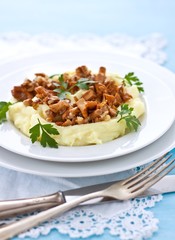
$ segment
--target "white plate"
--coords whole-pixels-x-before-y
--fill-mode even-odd
[[[105,160],[107,161],[99,161],[79,163],[66,163],[60,162],[42,161],[35,159],[22,156],[8,151],[0,147],[0,165],[4,167],[12,169],[17,171],[39,175],[61,177],[85,177],[105,175],[119,172],[127,170],[147,163],[159,157],[165,153],[169,151],[175,147],[175,138],[174,140],[175,132],[175,122],[170,129],[160,138],[157,141],[146,147],[133,153],[123,156]]]
[[[129,72],[134,71],[144,84],[145,93],[144,98],[146,105],[146,115],[138,132],[128,134],[122,137],[107,143],[99,145],[76,147],[64,147],[60,146],[59,149],[45,148],[41,147],[39,143],[32,144],[29,138],[26,137],[17,130],[9,122],[1,125],[0,128],[0,146],[18,154],[37,159],[64,162],[81,162],[102,160],[120,156],[136,151],[152,143],[162,136],[171,126],[175,117],[175,111],[171,109],[175,102],[173,94],[167,83],[167,77],[162,75],[156,76],[154,73],[155,67],[151,68],[145,68],[145,62],[141,59],[139,60],[139,64],[134,64],[134,58],[118,54],[112,55],[110,54],[82,52],[71,52],[69,53],[55,53],[42,55],[32,58],[28,58],[12,62],[10,62],[0,66],[1,77],[0,81],[2,88],[1,100],[9,101],[10,97],[10,91],[14,85],[20,84],[26,76],[29,76],[34,73],[43,71],[50,74],[56,73],[70,69],[74,69],[78,66],[84,64],[88,66],[91,69],[97,70],[101,65],[106,66],[109,72],[117,72],[123,76]]]
[[[82,177],[95,176],[115,173],[130,169],[134,167],[142,165],[149,162],[175,147],[175,122],[170,129],[160,138],[156,141],[150,145],[142,149],[128,155],[102,161],[81,163],[64,163],[58,162],[41,161],[21,156],[8,151],[0,147],[0,165],[15,170],[33,174],[62,177]],[[175,75],[166,69],[148,61],[131,57],[132,61],[132,65],[138,66],[144,66],[145,71],[152,69],[154,69],[154,75],[158,77],[162,77],[166,79],[167,83],[171,88],[175,95]],[[109,57],[113,58],[113,54]]]

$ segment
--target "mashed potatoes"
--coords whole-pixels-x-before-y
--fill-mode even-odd
[[[96,121],[83,123],[75,122],[77,124],[70,124],[72,118],[69,119],[69,125],[59,124],[55,121],[48,121],[48,111],[52,109],[49,105],[44,102],[40,103],[36,106],[31,105],[26,103],[26,99],[23,101],[18,101],[9,107],[8,117],[20,131],[29,137],[30,136],[29,131],[33,126],[37,124],[39,119],[42,124],[50,123],[58,130],[59,134],[52,136],[57,142],[59,145],[72,146],[78,146],[94,144],[99,144],[110,141],[119,137],[126,133],[126,124],[124,120],[118,122],[119,116],[115,117],[111,117],[108,112],[108,114],[106,114],[103,120]],[[125,102],[129,106],[134,108],[132,115],[133,114],[138,118],[145,113],[145,107],[137,87],[134,85],[132,86],[125,87],[125,93],[129,94],[130,98]],[[76,99],[76,101],[83,98],[82,97],[88,90],[82,90],[78,89],[77,91],[70,94],[67,98],[69,99],[69,103],[75,105],[75,103],[71,103]],[[121,78],[116,75],[111,75],[113,80],[119,85],[121,82]],[[80,112],[77,118],[85,119],[84,115],[80,115],[81,111],[78,109]],[[90,109],[90,114],[93,114],[94,109]],[[69,116],[67,112],[67,118],[64,123],[68,120]],[[76,108],[80,108],[78,104],[77,104]],[[86,102],[95,102],[91,100]],[[37,99],[35,95],[33,99]],[[107,101],[106,99],[102,101]],[[68,106],[66,104],[65,108]],[[117,108],[120,109],[120,106]],[[55,111],[54,114],[55,117]]]

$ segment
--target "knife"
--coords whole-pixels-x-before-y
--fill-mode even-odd
[[[63,192],[59,191],[53,194],[34,198],[22,199],[9,200],[5,201],[0,201],[0,218],[4,218],[39,210],[44,210],[70,201],[78,197],[86,194],[104,189],[112,184],[118,182],[116,181],[112,181],[114,182],[110,182],[94,185],[88,186],[80,188],[68,190]],[[151,195],[175,192],[175,175],[168,175],[163,178],[153,186],[149,189],[145,191],[142,195],[138,196],[139,197],[151,196]],[[94,199],[82,204],[96,204],[103,203],[107,201],[116,201],[116,200],[100,198]]]

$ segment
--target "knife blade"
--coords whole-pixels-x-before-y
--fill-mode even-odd
[[[155,184],[141,195],[139,196],[146,196],[158,194],[164,193],[175,192],[175,175],[168,175],[164,177]],[[104,183],[88,186],[83,187],[64,191],[64,195],[67,201],[68,199],[71,200],[76,197],[80,196],[93,192],[101,190],[108,187],[112,184],[117,182],[118,181],[115,181],[111,182]]]
[[[63,192],[59,191],[53,194],[40,197],[25,199],[18,199],[14,200],[0,201],[0,218],[3,218],[34,211],[39,210],[44,210],[70,201],[78,197],[92,192],[99,191],[108,187],[112,184],[118,182],[116,181],[112,181],[114,182],[110,182],[99,184],[84,187],[68,190]],[[175,175],[168,175],[163,178],[153,186],[149,189],[145,191],[142,195],[138,196],[139,197],[151,196],[151,195],[175,192]],[[97,198],[99,199],[94,199],[84,203],[81,205],[88,204],[96,204],[103,203],[107,201],[117,201],[111,199]]]

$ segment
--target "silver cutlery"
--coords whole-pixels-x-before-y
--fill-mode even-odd
[[[125,200],[136,197],[141,194],[149,188],[156,183],[171,171],[175,167],[174,163],[175,159],[171,160],[170,162],[166,163],[170,156],[166,157],[163,156],[154,162],[150,164],[145,168],[141,171],[129,178],[115,183],[108,187],[102,190],[96,191],[82,196],[71,201],[44,211],[32,216],[27,217],[19,221],[5,226],[0,229],[0,239],[3,240],[8,239],[37,225],[51,218],[58,216],[67,211],[77,206],[83,202],[85,202],[91,199],[103,197],[108,197],[120,200]]]
[[[26,213],[37,211],[45,210],[55,206],[57,206],[66,202],[69,202],[74,199],[78,197],[92,192],[101,190],[119,181],[112,181],[114,182],[110,182],[93,185],[78,188],[64,191],[64,192],[59,191],[52,194],[38,197],[31,198],[0,201],[0,219],[8,218],[11,217]],[[167,175],[169,176],[165,176],[152,187],[145,191],[140,195],[137,196],[139,197],[150,196],[152,195],[166,193],[175,192],[175,175]],[[87,203],[83,203],[86,204],[96,204],[115,201],[111,198],[99,198],[89,202]]]

